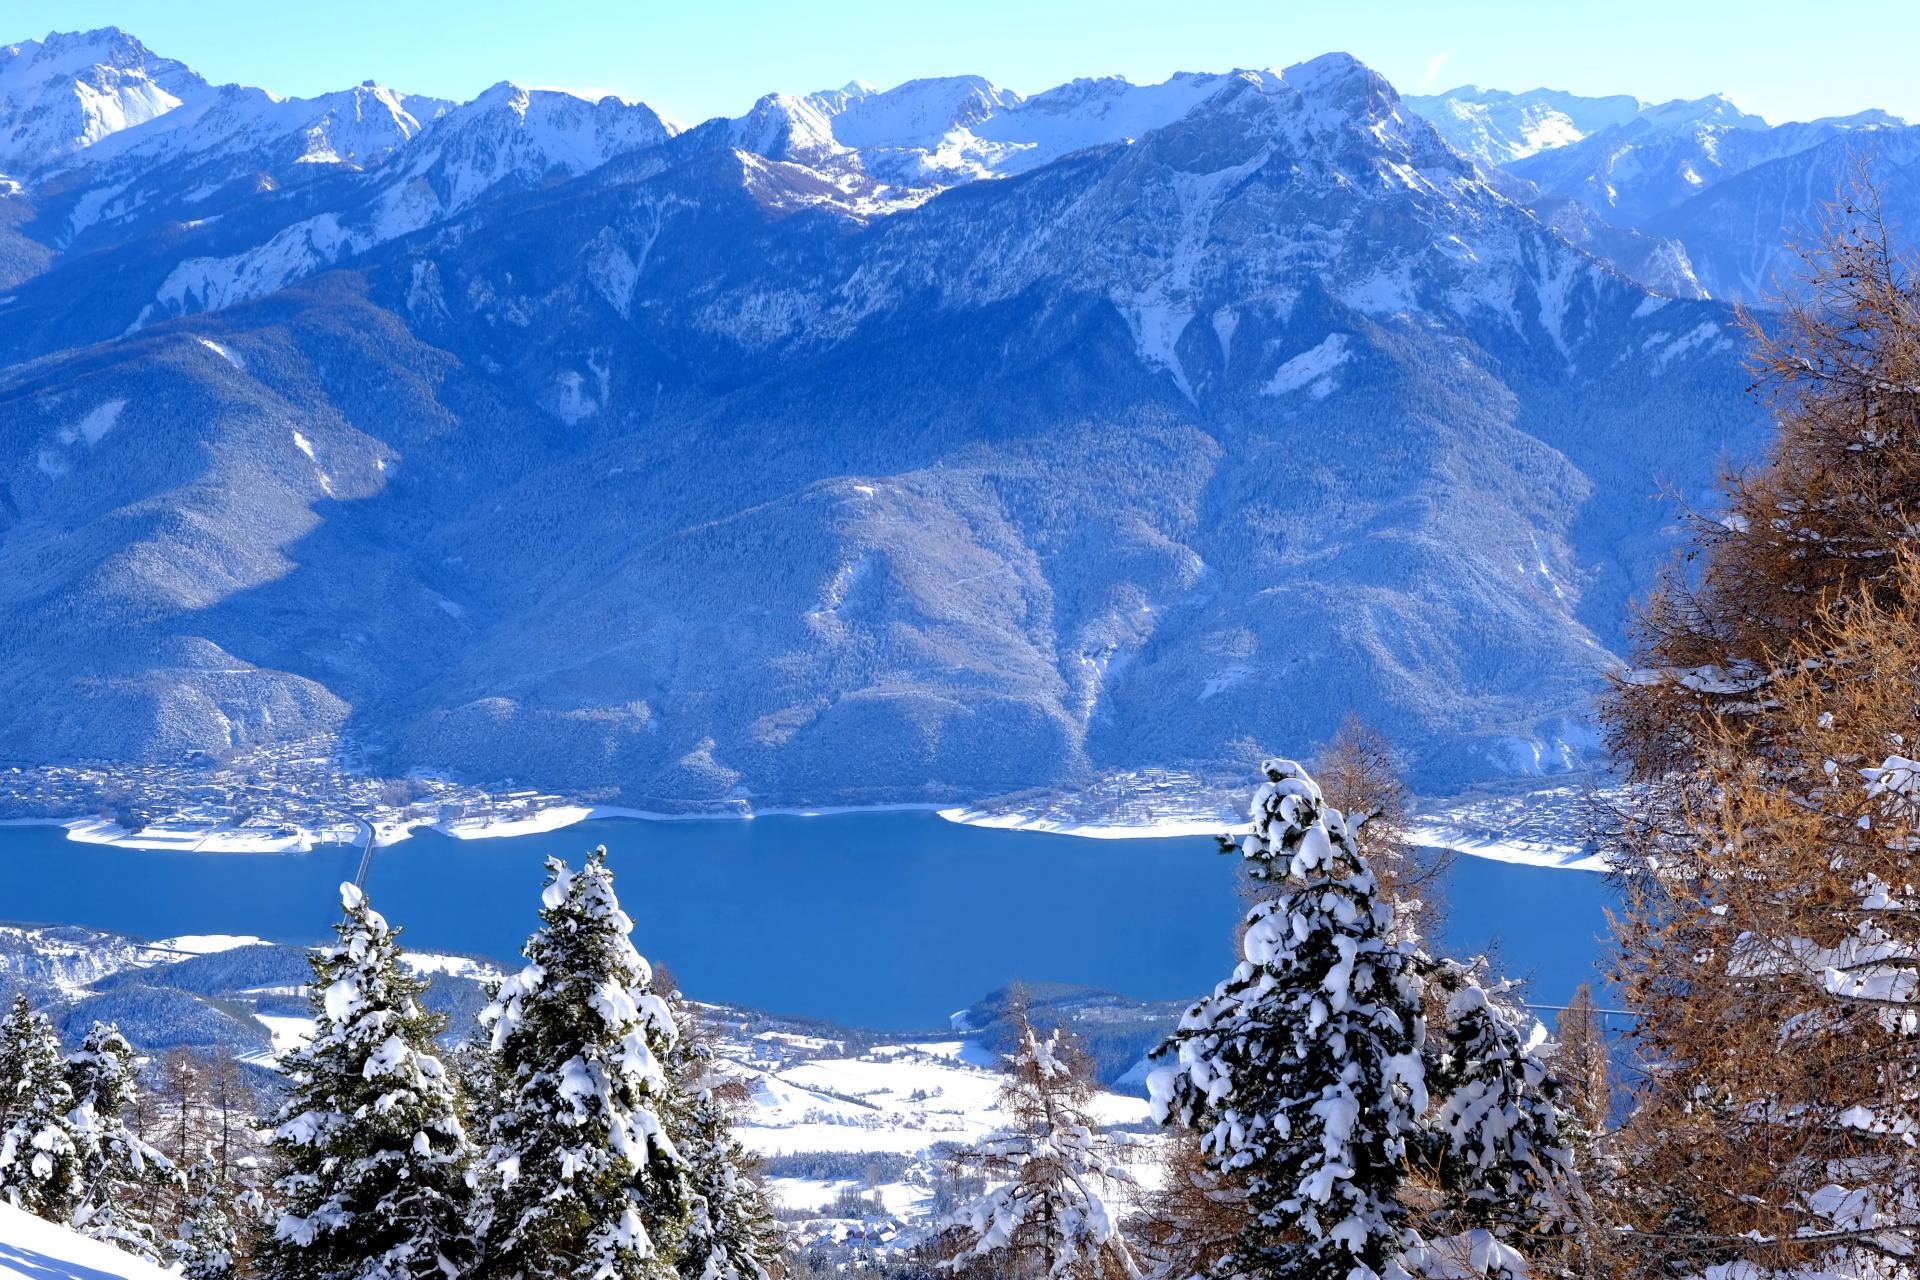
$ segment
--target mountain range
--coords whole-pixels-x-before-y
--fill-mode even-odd
[[[500,84],[461,104],[366,85],[308,100],[213,84],[111,28],[0,48],[0,760],[153,759],[299,742],[348,746],[379,766],[608,793],[650,807],[970,798],[1165,765],[1239,771],[1260,752],[1306,753],[1352,710],[1394,736],[1428,789],[1578,765],[1593,753],[1589,695],[1622,646],[1625,607],[1672,545],[1659,485],[1702,499],[1723,463],[1753,456],[1766,429],[1744,379],[1734,302],[1759,298],[1854,156],[1872,153],[1896,220],[1913,201],[1911,129],[1882,114],[1773,127],[1719,99],[1673,104],[1469,90],[1411,99],[1346,54],[1139,86],[1107,77],[1026,96],[973,76],[761,98],[744,116],[681,127],[645,105]]]

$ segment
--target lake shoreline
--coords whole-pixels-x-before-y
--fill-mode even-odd
[[[372,823],[377,847],[387,847],[407,841],[416,830],[429,830],[463,842],[554,833],[589,821],[622,820],[651,823],[738,822],[773,817],[832,817],[927,811],[958,825],[1099,840],[1160,839],[1243,832],[1225,821],[1174,819],[1147,824],[1059,822],[936,802],[864,805],[778,806],[755,810],[723,809],[688,812],[666,812],[611,805],[558,805],[528,812],[435,821],[424,819]],[[47,826],[64,828],[68,840],[132,850],[228,854],[308,852],[320,847],[358,845],[366,828],[355,820],[320,826],[246,829],[201,824],[160,822],[133,832],[97,814],[59,817],[0,818],[0,826]]]
[[[428,830],[463,842],[549,834],[591,821],[629,821],[650,823],[744,822],[773,817],[834,817],[926,811],[957,825],[1031,834],[1107,841],[1236,836],[1249,830],[1247,823],[1186,816],[1133,824],[1052,819],[1017,811],[921,802],[866,805],[780,806],[757,810],[726,809],[691,812],[666,812],[611,805],[555,805],[523,813],[492,814],[439,821],[424,819],[371,823],[376,847],[386,848],[408,841],[416,830]],[[365,837],[366,827],[359,819],[316,827],[250,829],[162,822],[133,833],[98,815],[66,817],[24,817],[0,819],[0,826],[62,826],[69,841],[133,850],[223,854],[284,854],[358,845]],[[1452,852],[1470,857],[1553,870],[1605,873],[1611,869],[1604,857],[1569,843],[1510,839],[1462,829],[1443,822],[1427,822],[1410,829],[1409,840],[1418,847]]]

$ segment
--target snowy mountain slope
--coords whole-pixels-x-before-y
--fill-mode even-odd
[[[1808,240],[1822,223],[1827,208],[1853,180],[1863,160],[1880,187],[1884,212],[1898,235],[1910,238],[1920,227],[1920,129],[1890,126],[1841,131],[1822,143],[1761,164],[1716,184],[1647,222],[1648,231],[1683,242],[1704,286],[1716,296],[1750,302],[1766,300],[1791,287],[1798,263],[1791,246]]]
[[[176,1274],[102,1242],[91,1240],[72,1230],[0,1203],[0,1280],[163,1280]]]
[[[1628,95],[1589,97],[1544,88],[1517,93],[1466,85],[1435,95],[1405,97],[1407,107],[1428,120],[1456,151],[1497,169],[1537,153],[1570,145],[1608,127],[1627,123],[1647,105]]]
[[[0,171],[26,176],[51,165],[119,131],[160,116],[210,92],[206,82],[182,63],[153,55],[135,39],[114,27],[88,32],[50,35],[44,40],[28,40],[0,48]]]
[[[1666,546],[1648,476],[1699,492],[1718,457],[1757,440],[1724,310],[1651,297],[1499,194],[1371,71],[1338,54],[1279,72],[1229,75],[1167,125],[998,180],[962,183],[876,217],[849,207],[840,175],[745,151],[709,126],[626,153],[558,184],[521,178],[312,282],[81,351],[51,350],[1,382],[0,614],[36,618],[33,657],[7,671],[8,754],[157,756],[196,746],[337,735],[391,759],[562,788],[609,787],[641,807],[975,797],[1146,765],[1238,765],[1252,742],[1310,744],[1359,705],[1416,753],[1426,783],[1556,767],[1586,749],[1586,698],[1618,637],[1619,608]],[[108,279],[72,263],[0,306],[0,343],[15,351],[130,304]],[[378,190],[464,117],[453,112],[357,184]],[[470,167],[448,146],[419,175],[436,206]],[[139,271],[176,270],[156,245]]]
[[[911,81],[882,92],[857,82],[842,89],[805,96],[769,95],[744,117],[724,124],[724,135],[744,150],[770,159],[796,161],[825,172],[870,178],[866,211],[887,212],[916,203],[929,191],[980,179],[1017,175],[1086,148],[1133,141],[1188,114],[1244,76],[1276,74],[1236,72],[1227,74],[1179,74],[1160,84],[1134,85],[1120,77],[1077,80],[1028,98],[976,76]]]
[[[1570,243],[1603,260],[1650,291],[1666,297],[1695,299],[1714,296],[1701,282],[1685,244],[1679,239],[1651,232],[1624,227],[1605,220],[1584,202],[1566,197],[1541,197],[1527,200],[1528,211]]]
[[[447,101],[402,94],[369,82],[354,88],[307,99],[277,97],[263,89],[237,85],[220,86],[180,108],[114,134],[61,164],[66,169],[80,164],[121,168],[203,162],[210,157],[245,156],[278,167],[287,163],[342,164],[363,168],[376,166],[417,135],[424,126],[456,105]]]
[[[1722,181],[1764,163],[1808,149],[1846,132],[1894,127],[1900,122],[1883,112],[1871,111],[1848,117],[1773,126],[1717,95],[1693,101],[1677,101],[1647,107],[1630,120],[1602,129],[1568,145],[1517,159],[1507,166],[1512,173],[1536,185],[1544,195],[1579,199],[1610,219],[1636,228]]]
[[[570,178],[598,167],[612,157],[656,146],[672,135],[672,128],[645,104],[627,104],[612,96],[593,103],[564,92],[526,89],[502,82],[466,104],[444,111],[396,161],[345,192],[351,198],[346,208],[322,212],[279,228],[266,242],[233,255],[186,257],[165,277],[136,324],[160,315],[217,309],[272,292],[354,254],[443,221],[485,198]]]
[[[451,104],[403,95],[369,84],[313,99],[279,99],[259,89],[224,85],[173,111],[110,136],[45,173],[34,186],[41,206],[35,228],[61,250],[76,254],[96,252],[172,226],[205,227],[231,215],[250,219],[266,201],[280,206],[280,219],[305,186],[377,166],[394,155]]]

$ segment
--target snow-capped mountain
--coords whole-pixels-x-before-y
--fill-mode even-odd
[[[165,114],[210,91],[205,81],[182,63],[153,55],[140,42],[113,27],[82,33],[59,34],[0,47],[0,171],[20,176],[37,172],[120,131]]]
[[[607,787],[643,807],[978,796],[1150,765],[1237,765],[1252,743],[1303,751],[1356,707],[1408,744],[1429,784],[1576,762],[1591,740],[1584,711],[1622,611],[1665,547],[1661,512],[1642,498],[1651,472],[1693,493],[1759,437],[1724,309],[1657,296],[1513,200],[1361,63],[1333,54],[1281,70],[1183,76],[1158,87],[1086,80],[1025,99],[970,79],[762,101],[748,117],[675,132],[646,108],[500,88],[436,118],[383,162],[232,202],[222,216],[63,256],[0,303],[0,438],[14,443],[0,463],[0,613],[38,638],[0,690],[13,710],[0,753],[54,759],[316,738],[352,742],[390,762],[565,788]]]
[[[1818,144],[1760,164],[1716,184],[1647,222],[1647,231],[1683,242],[1704,286],[1717,297],[1760,302],[1792,289],[1799,265],[1794,246],[1807,240],[1823,216],[1823,203],[1838,199],[1864,163],[1878,185],[1883,210],[1896,235],[1912,236],[1920,224],[1920,129],[1889,124],[1840,130]]]
[[[842,204],[850,211],[879,215],[909,207],[937,191],[980,179],[1015,176],[1090,147],[1129,142],[1182,118],[1241,78],[1278,73],[1236,72],[1228,74],[1179,74],[1158,85],[1134,85],[1119,77],[1078,80],[1029,98],[976,76],[913,80],[883,92],[857,81],[839,90],[803,96],[769,95],[739,120],[715,122],[721,136],[743,151],[772,160],[796,162],[838,178]]]
[[[369,81],[353,88],[308,99],[278,97],[262,89],[229,84],[198,95],[190,103],[119,132],[61,163],[64,169],[85,165],[123,171],[144,166],[201,164],[214,157],[244,157],[263,168],[277,169],[289,164],[338,165],[366,168],[377,166],[419,134],[423,127],[456,105],[447,101],[401,94]]]
[[[1545,195],[1579,199],[1613,221],[1638,228],[1718,183],[1767,162],[1809,149],[1845,132],[1893,127],[1901,122],[1881,111],[1867,111],[1854,116],[1772,126],[1760,117],[1743,111],[1720,95],[1649,106],[1628,121],[1594,132],[1573,143],[1514,160],[1508,167],[1512,173],[1532,183]]]
[[[1467,85],[1436,95],[1406,97],[1407,107],[1427,119],[1456,150],[1490,167],[1499,168],[1544,151],[1570,145],[1604,129],[1625,123],[1639,115],[1645,105],[1630,95],[1587,97],[1544,88],[1518,93]]]

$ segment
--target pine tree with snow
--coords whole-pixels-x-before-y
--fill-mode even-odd
[[[1090,1060],[1057,1030],[1042,1036],[1033,1026],[1024,1000],[1016,999],[1010,1012],[1015,1048],[1007,1062],[997,1107],[1007,1123],[978,1144],[972,1159],[991,1184],[986,1194],[952,1213],[936,1228],[931,1242],[945,1271],[968,1275],[986,1272],[996,1277],[1053,1277],[1094,1280],[1133,1276],[1139,1274],[1107,1194],[1133,1183],[1089,1112],[1094,1091]]]
[[[65,1075],[59,1042],[49,1020],[33,1011],[23,995],[17,995],[7,1016],[0,1023],[0,1111],[6,1126],[0,1133],[0,1198],[14,1207],[53,1221],[65,1222],[79,1200],[81,1191],[79,1154],[69,1116],[75,1101]]]
[[[665,974],[656,974],[656,988],[669,1005],[677,1033],[664,1061],[671,1085],[658,1110],[664,1128],[685,1162],[690,1212],[678,1269],[684,1280],[766,1280],[779,1271],[786,1242],[764,1187],[753,1175],[757,1161],[732,1132],[733,1110],[747,1099],[741,1086],[716,1075],[711,1042],[697,1013],[674,989]]]
[[[338,944],[315,950],[310,998],[316,1025],[312,1040],[282,1058],[289,1089],[273,1131],[273,1148],[287,1166],[276,1186],[284,1201],[272,1237],[262,1245],[262,1270],[277,1280],[402,1280],[460,1274],[471,1257],[468,1181],[471,1152],[457,1087],[434,1050],[445,1020],[418,1005],[424,982],[403,970],[397,933],[352,884],[341,885],[344,920],[335,926]]]
[[[1420,980],[1412,947],[1393,941],[1394,917],[1355,842],[1353,828],[1297,763],[1268,759],[1251,805],[1253,829],[1237,846],[1255,880],[1279,885],[1278,893],[1250,910],[1241,940],[1243,960],[1213,994],[1188,1010],[1162,1050],[1175,1059],[1149,1077],[1156,1117],[1199,1130],[1207,1161],[1242,1191],[1248,1220],[1221,1271],[1288,1280],[1391,1280],[1405,1275],[1404,1255],[1411,1242],[1398,1195],[1409,1150],[1427,1104]]]
[[[670,1004],[654,988],[652,969],[631,945],[632,922],[620,908],[602,847],[594,851],[576,875],[559,859],[548,859],[540,927],[522,950],[528,965],[501,984],[481,1020],[491,1031],[492,1076],[498,1088],[489,1117],[483,1275],[541,1280],[580,1277],[596,1280],[676,1280],[691,1208],[686,1167],[661,1118],[675,1086],[665,1067],[677,1035]]]
[[[164,1261],[160,1236],[144,1211],[151,1190],[172,1171],[170,1161],[131,1130],[125,1117],[137,1099],[135,1051],[116,1026],[95,1021],[80,1047],[65,1060],[66,1077],[76,1103],[67,1116],[77,1149],[82,1194],[71,1224],[85,1236],[109,1243],[155,1263]]]
[[[1562,1131],[1561,1088],[1546,1064],[1547,1032],[1530,1014],[1503,999],[1504,987],[1486,988],[1469,967],[1449,961],[1438,964],[1435,982],[1445,997],[1445,1048],[1427,1076],[1436,1103],[1425,1152],[1436,1175],[1440,1199],[1423,1223],[1429,1233],[1453,1243],[1480,1275],[1520,1280],[1529,1273],[1528,1262],[1557,1250],[1575,1228],[1578,1190],[1573,1171],[1573,1153]]]
[[[185,1280],[234,1280],[238,1272],[239,1236],[232,1190],[220,1176],[218,1161],[209,1155],[197,1162],[185,1177],[187,1194],[182,1206],[182,1217],[178,1236],[173,1243],[173,1252]]]
[[[750,1174],[755,1161],[732,1131],[732,1116],[721,1092],[707,1087],[694,1096],[685,1133],[674,1138],[686,1163],[691,1209],[679,1270],[683,1280],[767,1280],[777,1272],[785,1241],[764,1189]]]

